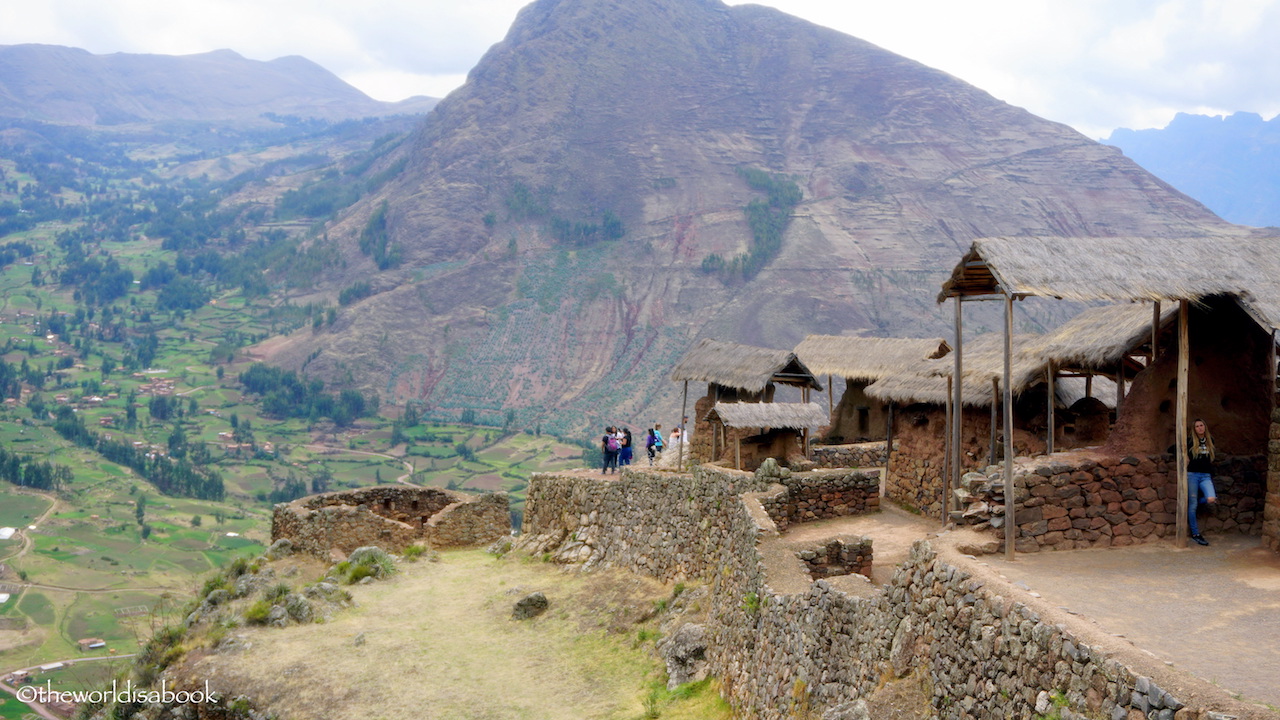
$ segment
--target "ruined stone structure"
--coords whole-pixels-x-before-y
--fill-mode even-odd
[[[1019,552],[1133,545],[1175,535],[1177,501],[1173,455],[1111,457],[1082,454],[1057,454],[1050,456],[1016,459],[1014,476],[1016,537],[1015,549]],[[1239,533],[1256,536],[1263,532],[1264,479],[1266,456],[1224,456],[1215,461],[1213,474],[1219,503],[1201,510],[1199,525],[1202,531]],[[992,467],[985,474],[968,474],[957,494],[961,500],[959,521],[994,529],[994,548],[1003,546],[1003,467]]]
[[[887,462],[887,441],[873,441],[854,444],[832,445],[816,445],[811,448],[812,461],[820,468],[884,468]]]
[[[919,541],[890,582],[870,595],[853,597],[818,579],[804,592],[782,595],[771,590],[757,542],[778,529],[758,497],[768,479],[702,465],[690,473],[627,471],[616,479],[535,474],[530,485],[521,548],[562,561],[625,568],[666,580],[700,578],[711,584],[708,656],[729,700],[743,716],[773,719],[813,716],[866,695],[886,680],[922,668],[933,691],[933,713],[942,718],[1031,718],[1050,692],[1058,692],[1067,705],[1056,710],[1060,718],[1171,718],[1189,701],[1166,692],[1151,678],[1039,616],[1028,605],[1003,597],[976,578],[963,555],[941,557],[927,541]]]
[[[758,501],[780,531],[791,524],[874,512],[879,509],[879,473],[844,469],[831,469],[792,474],[769,480],[782,486],[759,496]]]
[[[300,550],[327,559],[334,550],[344,555],[361,546],[375,545],[391,552],[399,552],[415,542],[426,541],[434,547],[459,547],[489,543],[510,533],[511,527],[507,496],[504,492],[473,496],[438,488],[395,485],[374,487],[310,496],[274,506],[271,540],[288,539]]]
[[[873,551],[871,538],[837,538],[811,549],[798,552],[797,557],[804,562],[810,576],[815,580],[824,578],[856,573],[868,578],[872,577]]]

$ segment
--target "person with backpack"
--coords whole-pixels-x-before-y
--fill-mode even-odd
[[[614,426],[610,426],[605,429],[605,433],[601,440],[601,447],[603,458],[602,474],[609,474],[611,471],[616,473],[617,470],[620,445]]]
[[[621,440],[618,459],[619,466],[630,466],[633,458],[633,437],[630,428],[625,428],[621,431],[623,436]]]
[[[651,427],[647,430],[646,447],[650,467],[654,464],[656,453],[655,447],[657,440],[655,433],[655,429]]]

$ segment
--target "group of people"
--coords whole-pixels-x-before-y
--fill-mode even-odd
[[[634,437],[630,428],[619,426],[607,426],[600,440],[602,455],[602,474],[616,473],[620,467],[631,465],[634,457]],[[679,452],[684,441],[686,434],[679,425],[672,428],[669,439],[664,440],[661,423],[657,423],[652,427],[648,428],[645,437],[645,448],[650,467],[660,461],[663,452],[667,449],[668,445]]]

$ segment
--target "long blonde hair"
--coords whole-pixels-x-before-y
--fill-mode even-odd
[[[1187,446],[1189,454],[1196,449],[1199,443],[1199,439],[1195,431],[1194,427],[1197,422],[1205,425],[1205,443],[1210,462],[1215,460],[1215,446],[1207,425],[1203,419],[1197,418],[1193,422],[1187,440]]]

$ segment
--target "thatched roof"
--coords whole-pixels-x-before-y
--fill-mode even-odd
[[[1044,363],[1052,362],[1059,366],[1069,366],[1094,369],[1114,366],[1133,349],[1150,340],[1153,315],[1152,305],[1144,303],[1125,303],[1087,309],[1053,331],[1032,342],[1027,351]],[[1176,317],[1177,303],[1170,301],[1163,304],[1161,310],[1161,328]]]
[[[795,353],[810,370],[819,375],[830,375],[842,377],[848,380],[873,381],[907,370],[924,359],[940,357],[950,351],[950,346],[942,339],[871,338],[823,335],[809,335],[795,349]]]
[[[822,387],[813,374],[791,351],[770,349],[707,339],[703,339],[685,355],[673,371],[671,380],[706,382],[756,393],[762,391],[769,382],[810,388],[821,391]]]
[[[977,239],[946,281],[938,298],[940,302],[948,297],[999,294],[1052,297],[1082,301],[1197,300],[1215,295],[1233,295],[1264,327],[1280,328],[1280,236],[1262,237],[1240,234],[1185,238],[1077,238],[1006,237]]]
[[[906,371],[888,376],[869,385],[866,391],[869,397],[901,404],[918,403],[946,404],[947,398],[947,379],[954,370],[954,357],[923,361]],[[966,341],[962,348],[962,402],[968,407],[986,407],[991,404],[992,378],[1003,379],[1004,367],[1004,349],[1002,333],[991,333]],[[1044,375],[1045,364],[1027,352],[1027,348],[1041,336],[1033,335],[1015,335],[1013,339],[1013,357],[1012,372],[1014,393],[1020,393]]]
[[[717,419],[726,426],[732,428],[749,428],[753,427],[802,429],[819,427],[829,423],[829,417],[826,410],[818,403],[752,403],[730,402],[732,403],[717,403],[707,414],[707,419]]]

